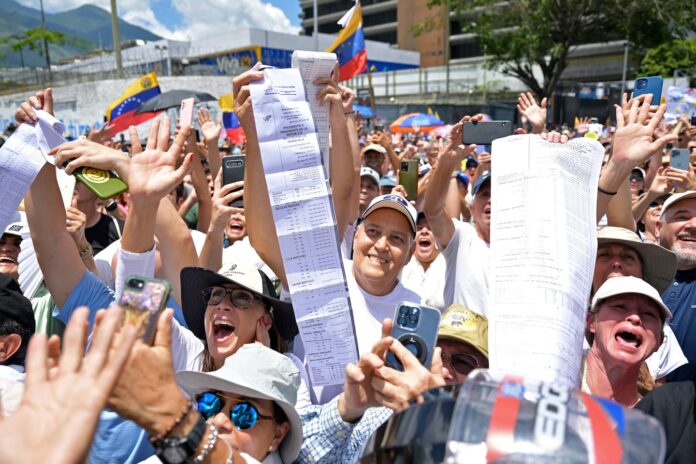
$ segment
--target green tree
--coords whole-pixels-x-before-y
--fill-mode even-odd
[[[664,43],[647,51],[641,63],[641,72],[648,75],[659,75],[667,77],[671,77],[676,70],[690,70],[692,74],[696,74],[696,37],[690,37],[692,38],[675,40]]]
[[[568,56],[572,46],[587,43],[598,43],[629,38],[634,49],[642,50],[673,38],[686,36],[690,30],[696,30],[696,2],[690,0],[600,0],[429,0],[429,5],[446,5],[459,20],[462,31],[476,34],[478,42],[485,55],[489,56],[487,66],[519,79],[540,98],[547,97],[551,95],[568,63]],[[541,70],[541,79],[533,73],[536,66]],[[459,32],[452,28],[452,33]]]
[[[4,45],[9,46],[12,51],[19,52],[22,65],[24,68],[23,50],[27,49],[38,52],[41,56],[45,56],[44,43],[44,39],[48,45],[64,46],[68,45],[81,50],[86,50],[93,46],[92,42],[85,39],[60,32],[36,27],[0,39],[0,45]],[[50,67],[50,62],[47,56],[47,66]]]

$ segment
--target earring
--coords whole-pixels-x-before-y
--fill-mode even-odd
[[[273,452],[273,446],[271,446],[273,445],[269,446],[268,450],[269,452]]]

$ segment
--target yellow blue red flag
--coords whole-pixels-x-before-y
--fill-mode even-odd
[[[157,78],[156,73],[152,72],[140,77],[127,88],[121,95],[121,96],[109,104],[106,111],[106,120],[111,127],[113,132],[119,132],[125,130],[131,125],[137,125],[154,117],[160,113],[150,113],[134,114],[143,103],[161,93]]]
[[[357,0],[356,3],[338,22],[343,28],[334,42],[326,51],[336,53],[339,64],[339,81],[343,81],[367,71],[367,56],[362,25],[361,5]]]
[[[246,140],[246,135],[234,111],[234,101],[233,94],[226,94],[219,97],[219,104],[222,114],[222,122],[228,139],[235,145],[243,145]]]

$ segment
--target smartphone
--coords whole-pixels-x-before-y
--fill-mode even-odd
[[[200,142],[201,140],[200,132],[199,130],[195,130],[195,136],[196,142]]]
[[[188,98],[181,101],[181,105],[179,119],[179,125],[181,128],[193,125],[193,114],[194,110],[195,102],[194,98]]]
[[[223,186],[234,182],[243,181],[245,174],[245,156],[237,155],[231,155],[222,157],[222,162]],[[229,206],[240,208],[244,207],[243,197],[241,197],[231,202]]]
[[[417,199],[418,191],[418,187],[419,161],[414,159],[411,160],[401,161],[399,175],[399,184],[403,186],[407,194],[407,200],[414,201]]]
[[[638,78],[634,81],[633,98],[641,95],[652,94],[652,98],[651,105],[659,105],[662,95],[663,79],[659,76],[651,76]]]
[[[670,157],[670,166],[680,170],[689,171],[690,155],[690,149],[673,148],[671,152]]]
[[[88,167],[79,167],[73,173],[77,179],[82,183],[101,200],[107,200],[119,194],[124,192],[128,189],[128,185],[121,179],[112,172]]]
[[[690,119],[690,125],[692,126],[696,126],[696,114],[693,114]]]
[[[463,128],[462,142],[466,145],[472,144],[481,145],[490,145],[496,139],[505,137],[511,135],[513,129],[511,121],[469,121],[464,123]]]
[[[139,335],[144,341],[151,344],[154,340],[158,317],[165,308],[171,292],[171,286],[167,281],[139,276],[130,276],[126,280],[122,294],[119,300],[119,304],[124,310],[124,324],[136,325],[140,328]]]
[[[376,124],[375,127],[375,131],[378,132],[383,132],[385,127],[384,124]]]
[[[427,368],[431,366],[433,351],[435,347],[440,319],[440,310],[415,303],[403,302],[398,305],[393,320],[392,337],[399,341]],[[389,367],[403,371],[403,367],[395,355],[389,350],[385,363]]]

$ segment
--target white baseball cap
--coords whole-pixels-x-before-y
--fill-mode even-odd
[[[397,211],[403,214],[407,218],[412,229],[413,234],[415,234],[417,230],[416,223],[417,213],[415,208],[402,196],[394,194],[388,194],[375,197],[370,203],[361,216],[362,221],[371,213],[378,209],[385,208],[389,208]]]
[[[693,190],[671,195],[665,201],[662,206],[661,214],[660,218],[662,218],[667,210],[673,205],[678,202],[684,200],[692,198],[696,198],[696,191]]]
[[[364,177],[368,177],[372,179],[377,185],[378,187],[380,184],[380,177],[378,173],[373,169],[369,167],[365,166],[362,166],[360,174],[361,178]]]
[[[663,302],[658,291],[644,280],[630,276],[623,276],[608,279],[598,290],[592,299],[591,312],[596,312],[600,304],[608,298],[619,295],[628,294],[638,294],[643,295],[651,299],[660,309],[665,322],[671,319],[672,315],[671,312]]]

